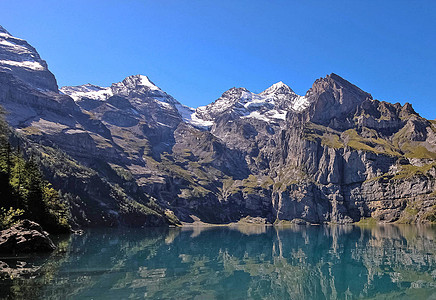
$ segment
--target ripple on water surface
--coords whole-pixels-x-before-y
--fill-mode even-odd
[[[234,227],[153,228],[129,230],[93,230],[81,235],[57,238],[58,249],[52,255],[12,258],[4,257],[0,259],[16,271],[15,278],[1,279],[0,284],[0,299],[10,297],[56,299],[72,298],[115,299],[138,298],[171,299],[363,299],[436,299],[436,227],[411,226],[378,226],[369,228],[353,226],[297,226],[277,228],[254,225]],[[19,272],[25,275],[17,278]]]

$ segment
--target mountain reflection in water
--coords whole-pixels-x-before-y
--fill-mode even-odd
[[[354,299],[358,298],[395,299],[436,299],[436,228],[412,226],[379,226],[368,228],[353,226],[296,226],[279,228],[255,225],[251,226],[169,228],[120,230],[108,229],[91,231],[81,236],[72,236],[67,240],[62,240],[62,249],[43,261],[38,272],[25,278],[0,281],[0,297],[16,296],[25,298],[30,295],[47,299],[60,298],[124,299],[129,298],[196,299]],[[37,258],[28,258],[28,262],[36,263]]]

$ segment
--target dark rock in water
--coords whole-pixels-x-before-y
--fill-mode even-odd
[[[268,224],[268,220],[266,218],[258,217],[254,217],[248,216],[244,218],[242,218],[240,219],[238,223],[238,224],[247,225],[254,225],[252,224],[259,225],[263,225]]]
[[[7,263],[3,261],[0,261],[0,279],[10,279],[17,278],[25,276],[31,276],[37,272],[41,269],[41,266],[35,266],[24,261],[19,261],[11,262]]]
[[[287,220],[282,220],[275,224],[277,226],[296,225],[310,225],[311,223],[301,219],[297,218],[294,219],[289,221]]]
[[[34,222],[27,220],[23,220],[10,228],[0,232],[0,253],[18,253],[41,252],[53,251],[56,247],[49,237],[48,233],[44,231],[40,225]]]

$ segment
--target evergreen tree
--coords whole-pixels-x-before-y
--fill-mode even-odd
[[[40,223],[46,215],[46,208],[43,197],[43,187],[44,183],[43,180],[42,175],[38,167],[33,160],[30,160],[25,163],[24,167],[25,181],[23,184],[23,188],[26,192],[25,203],[25,210],[28,216],[33,218],[36,221]]]
[[[41,224],[45,230],[52,232],[68,232],[70,228],[68,224],[69,214],[68,206],[62,202],[57,191],[44,179],[36,159],[32,158],[28,160],[24,159],[18,143],[14,150],[9,141],[11,135],[16,134],[7,125],[4,119],[4,112],[0,106],[0,229],[10,226],[19,219],[26,218],[37,222]],[[20,136],[14,136],[20,142]]]
[[[6,123],[4,120],[4,111],[0,106],[0,207],[9,207],[13,205],[12,200],[12,189],[10,185],[10,180],[12,164],[11,157],[12,153],[11,146],[8,140],[8,128]]]

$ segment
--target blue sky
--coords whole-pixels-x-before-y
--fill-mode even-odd
[[[300,94],[304,94],[316,79],[334,72],[372,94],[374,98],[391,102],[410,102],[421,116],[436,119],[435,91],[436,49],[436,1],[328,1],[241,0],[219,1],[199,0],[195,1],[165,0],[153,1],[139,0],[111,1],[62,1],[44,0],[20,1],[0,0],[0,24],[14,35],[28,40],[48,63],[60,86],[90,83],[107,86],[129,75],[142,74],[149,76],[152,81],[184,104],[194,107],[210,103],[231,87],[245,87],[254,92],[260,92],[275,82],[283,81]]]

